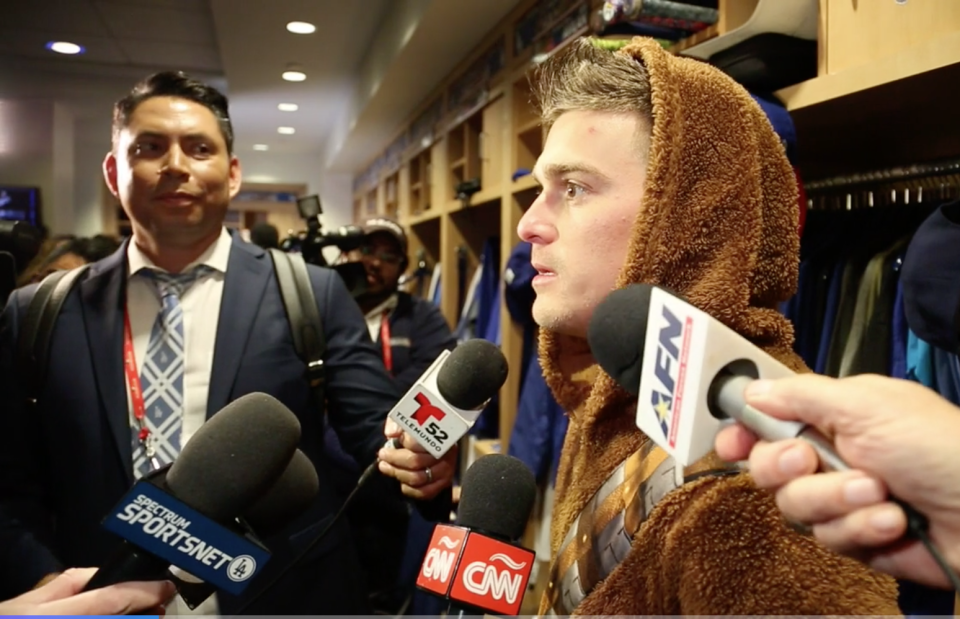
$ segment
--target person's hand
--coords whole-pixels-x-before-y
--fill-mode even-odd
[[[428,453],[411,437],[407,434],[391,419],[387,419],[385,427],[385,435],[388,439],[399,438],[401,442],[397,448],[383,447],[378,454],[380,472],[400,481],[403,494],[411,498],[427,500],[434,498],[444,489],[452,485],[457,455],[456,444],[439,460]]]
[[[159,607],[168,602],[175,593],[174,585],[166,581],[121,583],[81,593],[83,588],[97,570],[93,568],[68,569],[46,584],[10,600],[0,603],[0,615],[120,615]]]
[[[761,442],[741,425],[732,425],[718,434],[715,447],[720,457],[733,462],[749,457],[749,469],[758,486],[776,491],[777,504],[789,520],[813,525],[813,533],[819,541],[838,552],[858,557],[877,569],[893,575],[936,586],[947,585],[946,577],[920,542],[900,540],[907,528],[904,511],[888,500],[888,492],[911,505],[929,519],[931,539],[955,570],[960,566],[960,410],[930,390],[913,382],[869,375],[838,379],[812,375],[802,375],[773,381],[754,381],[745,392],[747,403],[776,418],[807,422],[833,438],[837,452],[854,471],[815,474],[820,461],[811,447],[800,440]]]

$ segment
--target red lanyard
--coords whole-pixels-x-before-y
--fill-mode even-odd
[[[148,441],[150,433],[145,420],[145,405],[135,355],[129,313],[125,306],[124,315],[124,340],[123,347],[125,375],[132,404],[134,416],[138,423],[139,427],[138,439],[154,469],[158,468],[158,463],[154,458],[154,450]]]
[[[381,325],[380,334],[383,358],[384,363],[387,371],[392,373],[392,357],[391,334],[388,316],[388,312],[384,311],[381,318]]]

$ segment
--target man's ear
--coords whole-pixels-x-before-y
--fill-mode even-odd
[[[239,193],[242,183],[242,169],[239,159],[235,156],[231,157],[229,175],[229,182],[230,198],[232,199]]]
[[[114,197],[119,199],[119,196],[117,180],[117,162],[115,154],[110,150],[105,157],[102,166],[104,178],[107,186]]]

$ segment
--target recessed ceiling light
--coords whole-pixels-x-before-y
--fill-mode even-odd
[[[280,134],[288,135],[292,135],[295,134],[295,128],[291,127],[290,127],[280,126],[282,127],[278,127],[277,132]]]
[[[293,103],[280,103],[278,106],[278,110],[286,112],[294,112],[298,110],[298,105]]]
[[[302,71],[294,70],[287,70],[282,74],[282,78],[287,81],[296,82],[300,82],[306,80],[306,75]]]
[[[269,146],[265,144],[254,144],[252,148],[256,151],[267,151],[269,150]]]
[[[316,27],[311,23],[299,21],[293,21],[288,23],[286,27],[289,32],[297,34],[310,34],[316,32]]]
[[[81,54],[85,51],[83,47],[74,43],[62,41],[52,41],[46,44],[46,48],[50,50],[58,53],[72,55]]]

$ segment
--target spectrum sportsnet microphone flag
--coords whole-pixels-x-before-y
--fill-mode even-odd
[[[712,451],[717,432],[732,421],[715,417],[709,409],[708,393],[717,375],[726,368],[736,374],[758,378],[781,378],[794,374],[791,370],[768,354],[752,345],[734,331],[705,312],[659,288],[653,287],[651,291],[641,369],[636,418],[636,426],[685,467]]]
[[[416,583],[419,588],[447,598],[457,606],[475,608],[491,614],[510,616],[518,614],[533,567],[535,556],[533,552],[486,536],[462,527],[447,525],[437,525]]]
[[[465,410],[453,406],[441,395],[437,383],[437,377],[442,367],[452,353],[445,350],[418,380],[390,412],[389,417],[395,421],[429,453],[437,458],[441,457],[472,427],[482,410]]]
[[[266,563],[271,555],[265,549],[202,515],[146,480],[141,480],[128,492],[103,522],[104,527],[118,536],[221,590],[236,595],[241,594]]]

